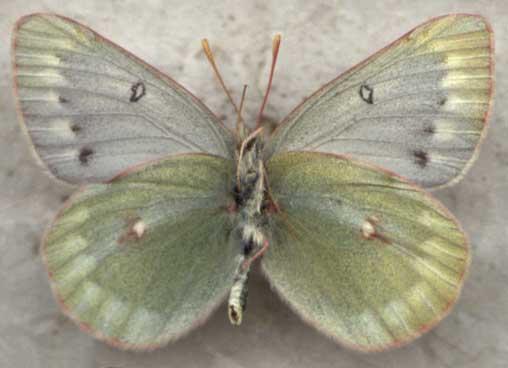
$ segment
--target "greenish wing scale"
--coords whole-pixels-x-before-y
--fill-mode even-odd
[[[13,34],[12,57],[14,80],[19,112],[37,155],[53,175],[62,180],[73,183],[103,182],[110,179],[119,172],[139,163],[173,154],[202,152],[233,159],[233,136],[211,112],[197,99],[171,79],[126,51],[84,26],[67,18],[50,14],[35,14],[24,17],[17,23]]]
[[[469,264],[468,244],[464,234],[457,222],[443,206],[416,186],[396,175],[372,166],[344,157],[327,154],[304,152],[289,152],[273,156],[266,165],[271,193],[280,210],[271,216],[267,228],[271,244],[262,261],[264,273],[275,289],[302,318],[342,344],[354,349],[366,351],[377,351],[405,344],[427,331],[446,315],[457,299]]]
[[[294,110],[276,129],[267,146],[266,156],[288,151],[317,151],[336,154],[345,154],[387,168],[425,188],[435,188],[455,183],[461,178],[476,158],[479,146],[485,133],[493,95],[493,35],[489,24],[480,16],[458,14],[436,18],[418,27],[323,87]]]
[[[233,162],[214,156],[194,154],[174,156],[130,170],[108,184],[94,184],[86,187],[71,198],[48,231],[43,246],[43,253],[53,290],[64,311],[84,329],[98,338],[121,348],[136,350],[151,350],[177,338],[204,320],[223,299],[231,286],[238,263],[237,245],[231,238],[233,224],[227,209],[231,201],[230,187],[234,181]]]

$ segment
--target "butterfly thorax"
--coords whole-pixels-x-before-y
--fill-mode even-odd
[[[241,254],[238,268],[230,294],[228,311],[231,322],[235,325],[240,325],[242,318],[242,313],[245,308],[247,293],[247,280],[251,262],[264,252],[267,244],[266,238],[262,231],[264,218],[263,214],[266,202],[265,185],[265,174],[262,157],[262,143],[257,137],[243,144],[238,154],[237,179],[235,191],[237,222],[236,229],[240,243]]]

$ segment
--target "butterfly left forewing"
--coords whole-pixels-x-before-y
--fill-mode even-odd
[[[452,215],[439,203],[413,184],[389,172],[348,158],[319,153],[301,152],[289,152],[273,156],[266,164],[271,193],[278,209],[270,218],[267,228],[271,244],[262,261],[263,270],[275,289],[302,318],[340,343],[357,350],[376,351],[403,345],[427,331],[446,315],[457,299],[469,264],[468,246],[464,233]]]
[[[33,14],[21,18],[17,23],[13,34],[12,55],[14,82],[20,117],[33,145],[34,151],[53,176],[71,183],[103,182],[110,179],[120,171],[145,161],[171,154],[202,152],[233,159],[233,136],[222,124],[201,102],[170,78],[95,32],[73,20],[53,14]]]
[[[470,15],[449,15],[434,19],[418,27],[323,87],[293,111],[277,128],[267,146],[267,157],[280,152],[299,150],[351,155],[389,169],[426,188],[434,188],[455,183],[462,177],[477,156],[479,144],[484,136],[493,93],[493,44],[492,29],[483,17]]]

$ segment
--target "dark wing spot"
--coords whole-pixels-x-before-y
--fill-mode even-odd
[[[70,128],[72,132],[76,133],[80,132],[82,128],[77,124],[71,124]]]
[[[435,133],[435,128],[433,124],[429,124],[424,127],[423,132],[429,135],[431,135]]]
[[[131,90],[130,102],[136,102],[140,100],[145,94],[146,92],[146,88],[143,82],[137,82],[136,84],[132,85]]]
[[[415,163],[422,168],[424,168],[428,165],[429,159],[428,155],[425,151],[419,150],[414,150],[413,153],[415,159]]]
[[[90,157],[94,152],[93,150],[87,147],[83,147],[80,151],[79,156],[79,160],[83,165],[87,165],[89,162]]]
[[[370,104],[373,104],[373,88],[372,88],[365,84],[362,84],[360,88],[359,93],[360,97],[366,102]]]
[[[70,102],[70,100],[64,97],[60,96],[59,97],[59,102],[62,103],[66,103]]]
[[[441,98],[438,102],[439,106],[443,106],[447,101],[447,99],[448,98],[445,97]]]

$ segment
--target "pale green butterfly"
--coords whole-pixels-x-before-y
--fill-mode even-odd
[[[262,254],[262,269],[273,287],[299,316],[342,344],[357,350],[374,351],[402,345],[423,334],[441,320],[457,300],[470,259],[466,238],[455,218],[438,202],[416,185],[433,189],[458,182],[474,160],[485,131],[493,93],[492,30],[482,17],[471,15],[445,15],[425,23],[323,87],[294,110],[268,138],[256,132],[248,136],[241,120],[237,134],[232,134],[201,102],[172,80],[84,26],[62,16],[38,14],[23,17],[15,26],[13,46],[13,71],[20,113],[39,159],[56,178],[74,184],[88,184],[68,201],[45,236],[43,252],[54,293],[64,312],[93,336],[124,349],[151,350],[179,337],[207,318],[229,291],[228,313],[233,324],[240,324],[245,303],[247,275],[251,262]],[[363,159],[397,173],[358,161]]]

